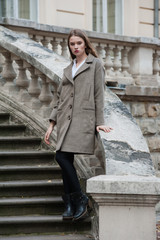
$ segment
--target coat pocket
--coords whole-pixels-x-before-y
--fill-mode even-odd
[[[90,98],[91,90],[91,84],[88,84],[85,90],[84,95],[84,100],[87,100],[87,102]]]
[[[83,107],[83,121],[82,119],[83,127],[82,125],[83,129],[83,132],[86,133],[90,134],[94,134],[95,130],[95,113],[94,109],[84,109]]]

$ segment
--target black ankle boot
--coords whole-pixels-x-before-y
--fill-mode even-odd
[[[88,200],[88,198],[84,193],[80,192],[74,192],[76,193],[72,193],[72,200],[75,207],[75,212],[73,218],[73,220],[78,220],[84,216],[87,212]]]
[[[65,210],[62,216],[63,218],[63,220],[72,220],[73,218],[74,213],[74,209],[71,198],[70,194],[66,194],[62,196],[62,198],[64,202],[65,206]]]

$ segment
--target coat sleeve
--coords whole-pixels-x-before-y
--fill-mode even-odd
[[[50,115],[49,120],[50,122],[53,121],[56,123],[57,123],[57,111],[59,103],[60,98],[60,94],[62,87],[62,81],[61,81],[57,90],[57,100],[54,105],[53,108],[53,109]]]
[[[95,87],[94,91],[95,105],[95,112],[96,122],[96,126],[103,125],[105,124],[104,115],[104,90],[105,86],[104,77],[104,69],[99,59],[97,59],[95,71]]]

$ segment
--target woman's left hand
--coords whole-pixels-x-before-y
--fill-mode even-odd
[[[103,125],[98,126],[96,128],[97,132],[99,132],[101,130],[107,133],[111,131],[112,129],[113,131],[113,128]]]

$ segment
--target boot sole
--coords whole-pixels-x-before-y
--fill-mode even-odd
[[[73,220],[73,217],[63,217],[64,222],[65,221],[69,220]]]
[[[73,216],[73,221],[75,221],[79,220],[83,217],[85,216],[88,211],[87,208],[89,206],[86,206],[86,208],[84,212],[83,211],[83,215],[82,213],[79,217],[75,218]]]

